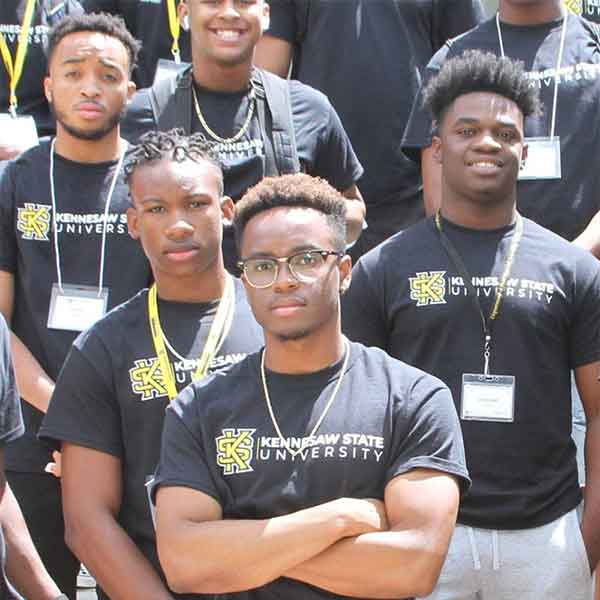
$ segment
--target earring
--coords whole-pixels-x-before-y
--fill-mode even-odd
[[[189,17],[187,14],[183,16],[182,23],[182,27],[184,31],[189,31],[190,27],[189,22]]]

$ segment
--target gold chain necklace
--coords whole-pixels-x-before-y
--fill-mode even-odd
[[[232,138],[224,138],[220,136],[209,127],[201,111],[195,88],[192,84],[192,90],[196,114],[203,128],[213,140],[222,143],[232,143],[241,139],[248,129],[254,112],[255,102],[255,91],[252,86],[248,95],[249,103],[248,113],[245,121],[239,131]]]
[[[287,439],[283,436],[273,411],[266,380],[265,367],[265,349],[263,349],[260,366],[262,383],[266,402],[272,423],[281,442],[293,458],[305,449],[305,440],[313,438],[329,410],[339,390],[347,368],[350,354],[350,348],[347,339],[344,339],[345,356],[339,377],[334,389],[321,415],[307,438],[303,438],[303,442],[298,450],[293,450],[290,446]]]

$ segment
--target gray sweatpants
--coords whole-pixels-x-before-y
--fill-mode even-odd
[[[581,535],[577,510],[575,510],[544,526],[523,530],[489,530],[457,525],[437,587],[427,600],[593,600],[593,585],[583,539]]]

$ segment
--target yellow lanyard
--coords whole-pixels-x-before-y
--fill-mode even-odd
[[[21,78],[29,41],[29,35],[33,18],[36,0],[28,0],[25,11],[23,21],[19,35],[16,53],[14,63],[4,35],[0,32],[0,52],[9,77],[10,100],[9,109],[14,118],[16,116],[17,102],[16,89]]]
[[[167,0],[167,4],[169,27],[173,42],[171,50],[175,63],[180,63],[180,51],[179,47],[180,29],[180,23],[177,15],[177,11],[175,5],[175,0]]]
[[[211,361],[219,350],[231,327],[235,305],[235,291],[232,277],[228,274],[224,293],[219,303],[216,314],[193,377],[193,382],[206,377]],[[148,305],[149,321],[154,347],[156,352],[170,402],[177,396],[176,382],[173,368],[169,360],[158,313],[157,294],[156,284],[153,284],[148,293]]]

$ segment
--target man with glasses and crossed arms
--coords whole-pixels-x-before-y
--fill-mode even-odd
[[[300,174],[264,179],[237,204],[234,222],[244,281],[250,305],[265,334],[265,347],[228,370],[187,387],[167,410],[160,461],[156,476],[157,538],[160,560],[172,590],[182,593],[227,593],[230,598],[259,598],[405,597],[429,592],[435,584],[454,525],[460,490],[468,486],[461,436],[449,392],[438,379],[390,358],[384,352],[350,343],[341,335],[339,297],[350,282],[351,259],[345,255],[345,203],[342,195],[324,181]]]

